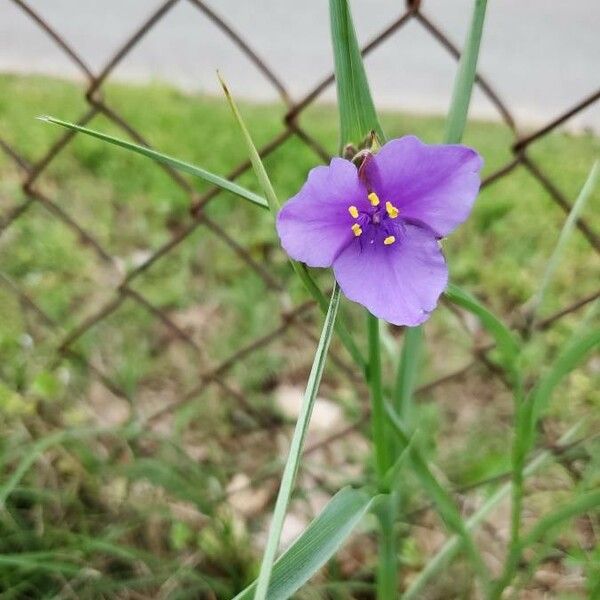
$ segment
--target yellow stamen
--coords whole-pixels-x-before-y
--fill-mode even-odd
[[[357,207],[353,205],[351,205],[348,209],[348,210],[350,214],[353,218],[357,218],[359,214],[358,211]]]
[[[358,223],[355,223],[351,228],[353,232],[356,237],[360,236],[362,233],[362,229]]]
[[[386,210],[389,217],[393,219],[397,217],[399,213],[399,211],[391,202],[387,201],[386,202]]]
[[[379,198],[375,192],[372,192],[368,194],[368,198],[372,206],[377,206],[381,203],[380,202]]]
[[[393,244],[396,240],[395,236],[391,235],[384,239],[384,245],[389,245]]]

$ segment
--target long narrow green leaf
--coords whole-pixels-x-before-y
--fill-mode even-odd
[[[520,351],[520,346],[514,335],[504,323],[488,309],[484,306],[474,297],[454,284],[449,284],[445,294],[448,300],[470,312],[478,318],[484,327],[492,336],[496,343],[502,359],[503,365],[512,371],[515,369],[516,360]]]
[[[600,329],[594,329],[579,335],[566,346],[553,363],[550,369],[539,381],[531,393],[528,400],[528,413],[526,447],[531,448],[535,431],[535,427],[540,415],[544,412],[550,401],[553,391],[562,380],[577,367],[590,352],[600,345]]]
[[[62,126],[68,129],[82,133],[147,157],[180,171],[200,178],[226,191],[230,192],[263,208],[268,208],[268,203],[264,198],[227,179],[214,174],[202,168],[140,145],[94,130],[49,116],[37,117],[43,121]]]
[[[572,499],[566,504],[553,511],[539,520],[530,531],[520,541],[515,551],[511,553],[506,563],[502,574],[497,583],[491,596],[491,600],[495,600],[500,598],[504,589],[508,586],[516,573],[524,550],[543,539],[549,532],[567,521],[600,507],[600,490],[595,490],[583,494]]]
[[[399,415],[405,424],[411,424],[413,417],[413,412],[412,399],[416,381],[419,366],[421,350],[423,343],[423,329],[420,327],[406,327],[404,331],[403,343],[397,367],[395,384],[393,392],[393,403]]]
[[[567,242],[574,229],[578,218],[591,195],[597,183],[600,172],[600,161],[596,160],[593,165],[579,194],[569,213],[568,217],[560,233],[559,238],[548,262],[539,287],[532,299],[530,303],[530,317],[532,325],[535,319],[535,314],[542,304],[547,289],[553,277]]]
[[[75,563],[60,560],[60,557],[57,552],[24,552],[15,554],[0,554],[0,565],[6,565],[15,568],[20,568],[27,571],[47,571],[51,573],[67,575],[75,575],[81,572],[82,566]]]
[[[487,587],[489,580],[487,569],[475,544],[468,530],[452,497],[448,492],[438,481],[432,472],[427,462],[420,452],[417,444],[411,444],[411,438],[403,423],[389,403],[387,409],[389,420],[405,448],[410,444],[409,454],[413,469],[419,480],[426,494],[433,502],[440,516],[450,530],[460,537],[469,558],[483,585]]]
[[[250,134],[235,103],[226,83],[218,72],[218,77],[228,103],[233,113],[237,123],[242,133],[252,166],[267,200],[271,212],[276,215],[280,207],[280,203],[273,188],[272,184]]]
[[[600,506],[600,490],[594,490],[585,493],[571,500],[566,504],[551,512],[539,520],[530,531],[525,535],[521,541],[521,545],[523,549],[536,543],[542,539],[550,531],[566,521],[592,510]]]
[[[333,332],[334,324],[339,303],[340,293],[339,287],[335,283],[327,315],[325,320],[307,384],[301,409],[296,425],[282,479],[270,527],[266,548],[264,553],[257,585],[255,600],[265,600],[278,547],[284,520],[289,503],[302,452],[303,446],[316,396],[320,383],[325,364],[326,357]]]
[[[53,446],[75,439],[84,439],[89,437],[93,437],[105,434],[113,434],[117,433],[114,428],[100,427],[87,427],[89,428],[69,429],[53,433],[34,442],[24,454],[18,465],[5,483],[0,488],[0,509],[3,507],[7,499],[24,476],[38,458],[47,450]],[[135,427],[123,429],[119,432],[126,437],[135,433]]]
[[[454,535],[444,545],[412,582],[403,595],[403,600],[416,600],[423,597],[423,590],[428,581],[442,571],[447,564],[453,560],[460,550],[462,541],[458,536]],[[465,525],[469,530],[473,530],[480,525],[488,514],[502,501],[510,494],[512,487],[512,482],[503,485],[466,521]],[[554,458],[554,452],[547,450],[542,452],[524,468],[524,475],[529,476],[538,471]],[[559,439],[558,445],[565,445],[572,441],[584,422],[580,421]]]
[[[347,487],[341,490],[334,496],[321,513],[277,561],[274,566],[267,596],[268,600],[287,600],[303,585],[332,557],[359,522],[380,497],[373,497],[363,491]],[[233,600],[254,600],[257,586],[256,581],[236,596]]]
[[[462,138],[466,123],[476,72],[487,4],[487,0],[475,0],[471,22],[468,32],[465,47],[461,56],[457,75],[455,80],[451,104],[446,123],[445,143],[459,143]]]
[[[242,133],[253,168],[267,199],[268,205],[274,217],[279,209],[280,203],[260,156],[254,144],[250,133],[224,80],[219,73],[219,79],[231,110]],[[317,302],[323,313],[327,313],[328,301],[312,277],[305,265],[289,259],[294,271],[309,292]],[[342,322],[338,320],[335,325],[336,331],[342,342],[361,370],[365,370],[365,361],[352,336]]]
[[[384,136],[374,107],[353,24],[348,0],[330,0],[331,33],[333,46],[337,91],[338,104],[340,116],[340,135],[341,147],[348,143],[360,144],[370,131],[375,131],[382,140]]]

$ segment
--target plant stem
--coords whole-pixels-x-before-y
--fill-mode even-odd
[[[382,483],[388,469],[391,465],[390,452],[386,427],[386,413],[384,403],[381,374],[381,361],[379,335],[379,322],[377,318],[369,313],[367,317],[368,321],[368,332],[369,364],[368,368],[372,405],[371,421],[375,458],[375,464],[378,483]],[[381,493],[387,493],[387,489],[380,489]]]
[[[514,398],[514,424],[515,430],[512,453],[512,495],[511,520],[509,550],[509,555],[512,554],[519,543],[519,536],[523,499],[524,468],[527,451],[527,428],[529,420],[527,407],[521,384],[515,381]]]
[[[391,459],[389,439],[386,423],[387,419],[384,402],[382,386],[379,326],[379,320],[374,316],[368,313],[369,383],[371,392],[372,410],[371,416],[375,463],[378,484],[380,493],[389,493],[386,477],[387,472],[392,463]],[[396,515],[396,499],[394,494],[390,494],[377,513],[380,527],[379,542],[379,561],[377,573],[377,600],[394,600],[397,595],[397,575],[396,540],[394,532],[394,523]]]
[[[380,506],[377,515],[379,522],[380,531],[379,536],[379,548],[377,578],[377,596],[378,600],[395,600],[398,594],[397,590],[398,586],[397,569],[397,539],[395,534],[394,525],[397,515],[397,501],[395,493],[391,493],[385,497]]]

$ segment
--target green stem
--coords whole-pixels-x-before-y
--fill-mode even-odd
[[[383,481],[386,473],[391,464],[390,452],[386,427],[386,417],[383,394],[381,372],[381,361],[379,335],[379,322],[377,318],[369,313],[367,317],[368,321],[368,336],[369,358],[368,368],[372,405],[371,420],[377,478],[380,485]],[[379,489],[383,494],[389,490]]]
[[[382,503],[377,512],[380,527],[379,540],[379,546],[377,578],[377,596],[378,600],[396,600],[398,594],[397,590],[398,586],[397,569],[397,555],[396,538],[394,529],[394,525],[397,515],[397,510],[395,494],[388,495]]]
[[[515,431],[512,450],[512,475],[511,504],[510,537],[505,563],[505,570],[511,564],[518,560],[521,550],[521,541],[520,532],[523,506],[525,470],[525,463],[529,448],[529,427],[531,416],[531,398],[526,397],[523,391],[521,379],[517,373],[514,383],[514,425]],[[491,598],[499,597],[506,584],[506,571],[500,581],[496,583]]]
[[[389,493],[386,475],[392,464],[388,432],[386,425],[387,418],[385,409],[382,385],[379,325],[379,320],[374,316],[368,313],[368,335],[369,357],[368,370],[372,404],[372,431],[377,479],[380,493]],[[377,594],[378,600],[394,600],[397,596],[396,540],[394,535],[395,505],[394,495],[390,494],[388,498],[377,514],[380,526],[379,543],[379,561],[377,573]]]
[[[509,550],[509,555],[514,552],[519,543],[519,535],[521,520],[523,500],[524,469],[527,452],[527,440],[528,424],[529,420],[528,416],[529,412],[520,382],[516,380],[514,394],[514,422],[515,431],[512,452],[512,495],[511,520]]]

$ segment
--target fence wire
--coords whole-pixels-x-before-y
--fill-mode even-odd
[[[164,244],[156,249],[139,264],[123,274],[111,290],[107,301],[69,330],[46,313],[39,301],[0,270],[0,283],[16,295],[24,308],[40,320],[56,352],[55,368],[65,359],[76,361],[112,393],[130,400],[129,395],[102,367],[76,348],[76,344],[85,334],[105,321],[127,301],[149,314],[192,352],[200,356],[204,350],[168,313],[133,286],[153,264],[174,251],[199,228],[204,228],[226,245],[261,279],[269,290],[280,292],[284,285],[227,232],[227,225],[218,223],[207,215],[205,207],[222,192],[216,188],[199,195],[181,175],[167,166],[160,165],[187,196],[190,210]],[[201,0],[167,0],[146,17],[99,71],[93,70],[72,44],[29,4],[23,0],[11,0],[39,29],[40,35],[49,37],[80,73],[83,81],[82,96],[87,106],[82,113],[70,119],[84,126],[99,116],[105,117],[137,143],[150,145],[149,141],[104,98],[103,89],[117,68],[145,37],[179,4],[188,2],[216,27],[220,29],[271,85],[286,108],[280,131],[259,150],[263,158],[274,152],[287,140],[295,138],[308,146],[321,161],[329,161],[329,152],[300,124],[300,117],[334,81],[334,73],[329,73],[300,99],[293,99],[284,81],[270,69],[268,64],[236,30],[234,26]],[[4,215],[0,223],[1,236],[18,221],[27,218],[34,205],[41,205],[53,219],[58,219],[105,265],[116,272],[115,259],[90,228],[81,224],[53,194],[42,190],[39,183],[45,172],[69,147],[77,133],[60,131],[49,150],[32,161],[25,158],[20,149],[6,139],[0,130],[0,146],[21,172],[23,199]],[[517,167],[524,167],[545,189],[549,203],[553,203],[567,216],[572,205],[550,173],[530,153],[531,146],[600,99],[600,89],[581,100],[532,133],[522,134],[510,108],[503,102],[493,86],[482,74],[477,74],[476,84],[494,106],[502,120],[512,133],[511,158],[483,181],[483,188],[493,185],[512,174]],[[244,394],[228,381],[228,375],[234,366],[269,346],[291,331],[312,340],[316,337],[305,317],[318,310],[312,301],[283,310],[270,331],[241,347],[219,363],[200,373],[195,384],[188,392],[169,404],[160,407],[148,417],[150,422],[158,421],[196,397],[208,386],[214,385],[265,426],[273,426],[263,414],[249,403]],[[363,47],[363,54],[367,55],[396,35],[410,22],[416,23],[455,59],[459,59],[460,51],[418,0],[408,2],[398,16]],[[480,347],[474,344],[473,357],[467,364],[422,386],[417,393],[427,393],[465,375],[467,371],[479,365],[493,370],[493,363],[486,358],[491,346]],[[536,323],[542,329],[600,297],[600,289]],[[333,443],[359,428],[366,418],[366,412],[354,423],[325,437],[309,449],[309,453]],[[594,251],[600,255],[600,236],[584,218],[578,218],[577,227]],[[246,160],[231,170],[226,177],[234,180],[250,169],[250,163]],[[353,371],[344,358],[335,354],[331,358],[352,377]],[[276,477],[275,471],[259,477]]]

